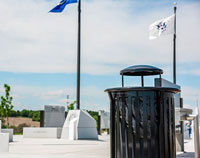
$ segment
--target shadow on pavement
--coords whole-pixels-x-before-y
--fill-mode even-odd
[[[185,157],[190,158],[194,158],[195,157],[195,153],[193,152],[185,152],[187,153],[182,153],[177,155],[177,158]]]

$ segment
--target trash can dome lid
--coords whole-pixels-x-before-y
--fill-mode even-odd
[[[145,76],[156,75],[163,74],[163,70],[153,66],[147,65],[134,65],[129,67],[128,67],[120,71],[120,75],[129,76]]]

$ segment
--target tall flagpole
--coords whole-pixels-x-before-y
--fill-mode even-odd
[[[175,1],[174,6],[174,16],[175,14],[174,23],[174,32],[173,47],[173,83],[176,84],[176,11],[177,9],[176,4],[177,4]]]
[[[80,73],[81,59],[80,61],[81,55],[81,0],[78,0],[78,34],[77,49],[77,86],[76,103],[77,107],[75,108],[80,109]]]

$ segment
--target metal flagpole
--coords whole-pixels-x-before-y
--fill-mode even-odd
[[[177,3],[175,1],[174,6],[174,16],[175,14],[174,23],[174,32],[173,47],[173,81],[175,85],[176,83],[176,14],[177,6],[176,8]]]
[[[81,55],[81,0],[79,0],[78,3],[78,34],[77,49],[77,88],[76,101],[77,109],[80,109],[80,71],[81,59],[80,61]]]

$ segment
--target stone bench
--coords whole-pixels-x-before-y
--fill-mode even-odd
[[[1,129],[1,133],[8,133],[9,135],[9,142],[13,142],[13,129]]]
[[[62,128],[48,128],[44,127],[40,128],[29,128],[25,127],[27,128],[23,128],[23,138],[60,138],[61,136]]]
[[[9,150],[9,133],[1,133],[1,119],[0,121],[0,153],[4,152],[8,152]]]
[[[9,134],[7,133],[0,133],[0,153],[4,152],[8,152],[9,150]]]

